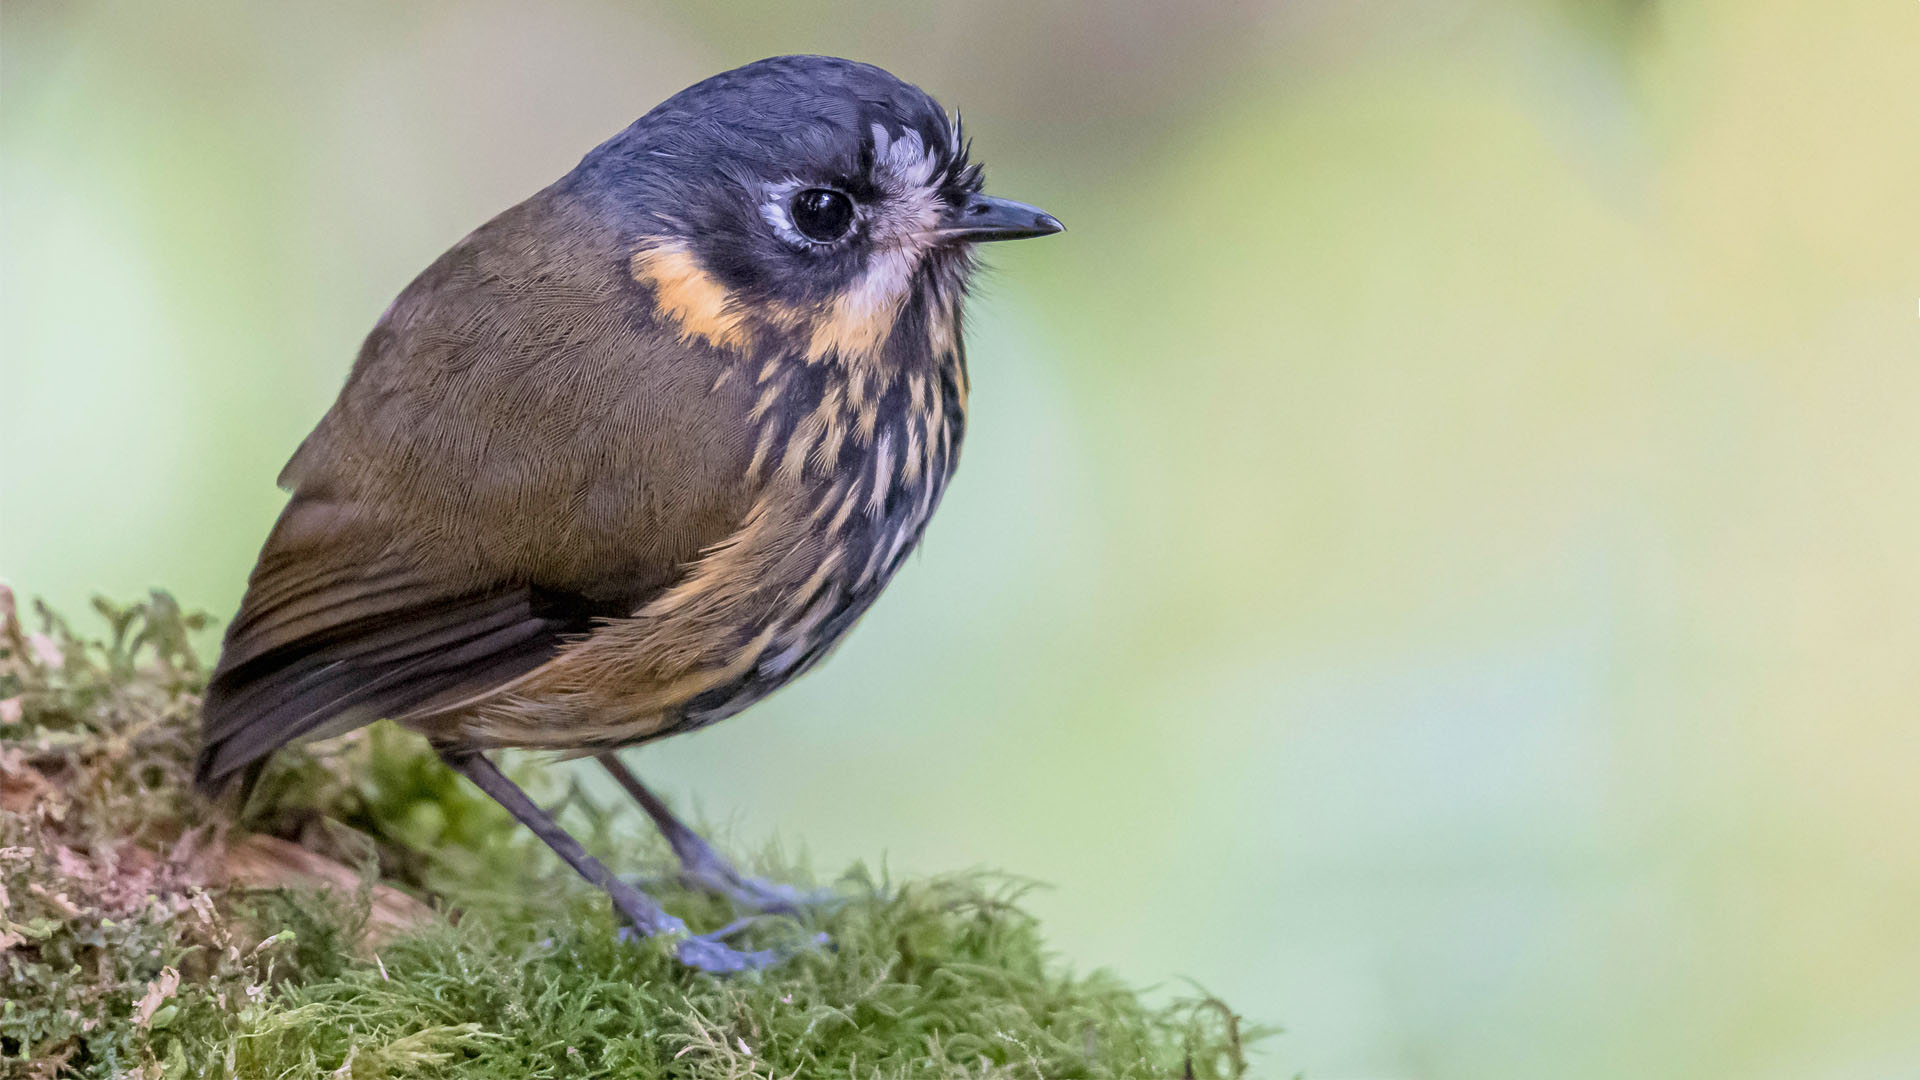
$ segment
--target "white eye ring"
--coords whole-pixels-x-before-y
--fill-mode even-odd
[[[790,206],[795,195],[805,190],[826,186],[802,181],[796,178],[765,186],[760,211],[779,239],[798,250],[820,250],[836,247],[858,232],[867,215],[867,208],[857,200],[850,200],[853,211],[853,218],[847,229],[838,237],[827,241],[816,240],[799,231],[792,220]]]

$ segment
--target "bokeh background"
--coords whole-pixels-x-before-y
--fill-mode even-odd
[[[908,873],[991,865],[1053,884],[1033,900],[1065,957],[1146,983],[1190,976],[1286,1034],[1266,1045],[1265,1072],[1326,1078],[1876,1078],[1920,1075],[1920,7],[1886,0],[1321,0],[1110,4],[674,2],[6,3],[0,18],[0,574],[68,608],[161,585],[224,617],[279,504],[273,475],[337,390],[361,336],[409,277],[477,223],[543,185],[659,99],[701,76],[773,52],[828,51],[880,62],[964,111],[995,190],[1058,212],[1065,237],[998,248],[973,310],[974,421],[961,474],[919,557],[830,665],[742,719],[635,755],[640,769],[751,847],[776,834],[829,872],[859,857]]]

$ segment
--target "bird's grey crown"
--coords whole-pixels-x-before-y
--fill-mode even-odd
[[[927,184],[940,202],[958,209],[983,186],[981,168],[968,160],[967,145],[958,126],[926,92],[873,65],[831,57],[802,55],[769,58],[711,77],[676,94],[591,152],[559,186],[636,245],[663,238],[681,241],[697,256],[704,270],[743,302],[813,305],[836,294],[865,271],[869,252],[858,241],[825,250],[798,250],[767,220],[768,193],[822,187],[843,191],[865,207],[888,200],[886,150],[912,144],[926,155]]]
[[[873,65],[832,57],[796,54],[765,59],[702,80],[663,102],[585,156],[575,174],[586,183],[642,195],[648,187],[706,183],[752,176],[770,180],[795,171],[837,176],[857,188],[872,169],[875,125],[894,137],[911,132],[938,160],[941,187],[959,196],[980,190],[981,171],[969,162],[966,144],[955,123],[928,93]]]

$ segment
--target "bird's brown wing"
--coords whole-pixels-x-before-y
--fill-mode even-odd
[[[617,252],[586,249],[605,242],[545,196],[536,196],[458,244],[410,285],[369,336],[342,395],[281,476],[295,495],[268,540],[207,692],[198,776],[203,787],[217,789],[287,743],[485,693],[536,668],[600,617],[628,614],[672,582],[702,549],[734,531],[748,510],[743,436],[715,410],[746,409],[738,386],[713,394],[720,368],[714,354],[690,351],[638,309]]]
[[[580,597],[527,584],[466,588],[394,559],[326,558],[325,552],[351,552],[357,545],[312,533],[314,519],[333,516],[296,496],[267,544],[206,693],[198,781],[216,791],[288,742],[336,733],[432,703],[505,684],[546,662],[569,637],[588,631],[596,614],[613,614]]]

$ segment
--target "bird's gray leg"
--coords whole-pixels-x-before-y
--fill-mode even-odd
[[[445,763],[475,784],[551,848],[581,876],[607,894],[617,908],[641,935],[649,936],[686,932],[683,921],[663,910],[656,901],[641,890],[617,878],[478,751],[436,748]],[[708,972],[724,973],[763,967],[780,958],[775,951],[739,951],[715,939],[739,927],[737,923],[711,935],[685,937],[674,950],[680,962]]]
[[[831,893],[805,894],[789,885],[774,883],[741,874],[728,860],[713,849],[699,834],[678,819],[612,751],[595,756],[616,782],[630,794],[657,826],[672,848],[681,865],[682,879],[696,886],[726,897],[745,909],[797,915],[805,906],[831,901]]]

